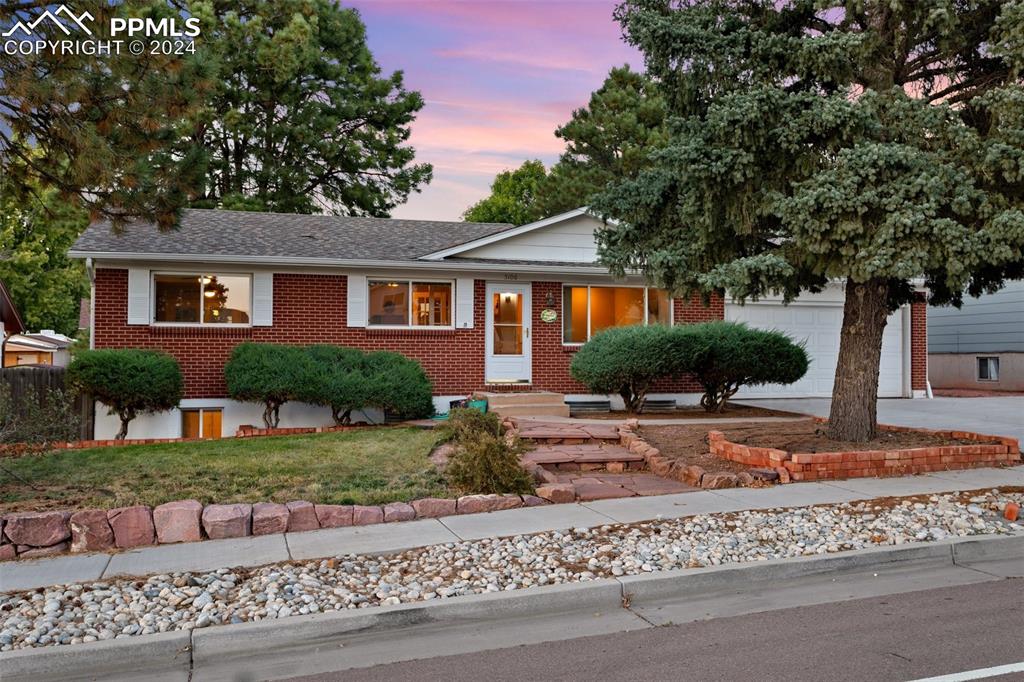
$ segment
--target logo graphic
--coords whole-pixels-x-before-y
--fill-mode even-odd
[[[2,34],[3,37],[9,37],[19,31],[31,36],[36,27],[45,20],[48,20],[67,35],[71,35],[71,30],[56,16],[62,14],[88,35],[92,35],[92,31],[87,27],[83,20],[94,21],[94,16],[87,11],[78,16],[65,6],[61,5],[54,11],[47,10],[37,18],[26,25],[21,21],[16,22],[12,28]]]

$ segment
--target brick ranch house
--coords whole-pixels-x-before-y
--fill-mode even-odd
[[[86,260],[92,281],[92,346],[96,348],[145,348],[163,350],[177,358],[185,376],[186,395],[178,411],[139,417],[131,426],[130,437],[159,437],[231,435],[240,424],[260,424],[260,406],[228,400],[222,369],[233,347],[244,341],[296,344],[324,343],[398,351],[421,362],[434,383],[437,409],[445,411],[449,400],[483,389],[551,391],[566,394],[568,400],[596,399],[569,376],[572,354],[596,331],[613,325],[663,323],[678,324],[717,319],[742,320],[754,326],[778,328],[805,342],[814,362],[805,378],[791,386],[765,386],[744,390],[741,397],[802,397],[831,395],[842,315],[842,289],[837,286],[786,305],[773,298],[741,306],[716,297],[707,308],[698,301],[674,300],[635,277],[615,281],[596,261],[594,230],[600,224],[582,208],[525,225],[490,224],[201,210],[186,210],[178,230],[160,234],[153,225],[133,224],[118,236],[104,222],[91,225],[69,253]],[[926,305],[922,299],[892,314],[884,335],[879,395],[912,398],[926,389]],[[281,426],[329,425],[329,411],[308,405],[287,403],[281,411]],[[653,398],[672,398],[681,404],[697,402],[696,385],[685,379],[660,386]],[[98,405],[95,437],[108,438],[117,431],[117,421]]]

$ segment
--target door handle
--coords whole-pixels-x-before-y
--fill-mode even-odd
[[[525,327],[525,337],[528,339],[530,336],[530,327],[526,326],[528,327]]]

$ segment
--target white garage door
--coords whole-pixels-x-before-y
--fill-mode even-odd
[[[774,384],[743,388],[737,393],[737,397],[831,397],[837,363],[843,311],[842,304],[794,304],[786,306],[779,303],[749,303],[743,306],[731,304],[726,305],[725,320],[745,322],[752,327],[781,330],[797,342],[804,341],[811,361],[809,369],[803,379],[790,385]],[[879,397],[902,397],[902,333],[901,316],[898,310],[889,318],[884,332],[879,381]]]

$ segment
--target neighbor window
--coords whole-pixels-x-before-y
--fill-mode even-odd
[[[453,282],[425,282],[402,280],[370,280],[369,284],[368,309],[369,313],[368,325],[376,326],[450,327],[452,323],[453,295]]]
[[[251,277],[246,275],[188,274],[155,274],[153,278],[154,306],[153,321],[157,323],[236,325],[250,323],[251,297]]]
[[[563,291],[563,342],[567,344],[584,343],[595,333],[608,328],[641,324],[672,324],[671,300],[667,292],[659,289],[638,287],[582,286],[564,286]]]
[[[977,357],[977,377],[979,381],[999,381],[999,357]]]

